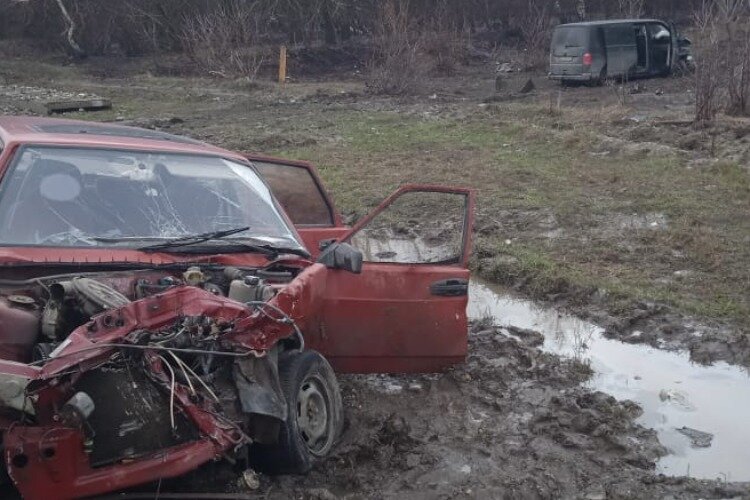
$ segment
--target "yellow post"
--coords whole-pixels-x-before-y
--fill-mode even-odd
[[[287,65],[287,51],[286,46],[282,45],[280,48],[279,65],[279,74],[278,76],[279,80],[279,84],[283,85],[286,81]]]

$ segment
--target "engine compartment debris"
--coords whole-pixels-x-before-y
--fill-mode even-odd
[[[279,349],[277,341],[294,333],[295,319],[284,313],[284,283],[270,284],[264,279],[230,267],[210,271],[191,266],[181,277],[177,273],[131,272],[98,273],[2,282],[13,290],[5,304],[25,328],[16,339],[0,339],[3,350],[15,359],[0,361],[2,414],[0,422],[4,429],[4,447],[10,475],[26,498],[43,498],[53,484],[60,498],[83,496],[143,482],[154,476],[150,466],[160,462],[161,475],[177,475],[205,461],[234,454],[243,446],[254,442],[273,442],[274,422],[286,420],[286,403],[272,359]],[[238,280],[244,288],[242,298],[261,298],[251,308],[231,298],[237,294]],[[299,348],[301,340],[293,335],[287,342]]]

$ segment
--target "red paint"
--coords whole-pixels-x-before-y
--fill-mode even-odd
[[[83,438],[77,431],[62,427],[53,420],[56,406],[70,396],[68,387],[61,388],[51,383],[57,375],[73,367],[85,371],[110,355],[115,349],[103,345],[101,349],[91,349],[98,344],[127,343],[125,337],[134,330],[143,328],[154,329],[173,324],[180,316],[208,315],[218,321],[236,325],[227,335],[240,352],[261,355],[279,339],[290,335],[293,327],[279,324],[235,301],[213,295],[199,288],[183,286],[129,304],[121,308],[98,315],[91,322],[76,329],[69,337],[70,343],[40,370],[9,362],[0,362],[0,373],[25,375],[32,380],[33,391],[39,396],[35,406],[39,426],[10,425],[5,432],[4,443],[7,466],[13,480],[25,498],[70,498],[92,495],[184,473],[222,454],[241,439],[236,430],[217,417],[209,401],[192,402],[185,387],[178,384],[175,391],[176,401],[205,438],[194,443],[160,451],[158,455],[94,470],[90,468],[83,447]],[[304,271],[298,281],[270,301],[304,324],[320,301],[319,284],[327,269],[317,263]],[[169,379],[156,361],[154,371],[168,388]],[[54,456],[46,457],[45,449],[54,449]],[[116,323],[122,326],[107,326]]]
[[[349,227],[344,226],[338,227],[297,227],[297,231],[306,247],[313,257],[316,258],[320,255],[320,242],[326,240],[338,240],[349,231]]]
[[[430,294],[429,286],[436,281],[449,278],[469,279],[469,271],[463,268],[448,266],[408,266],[396,264],[365,263],[361,275],[332,271],[329,276],[320,329],[307,341],[313,348],[325,353],[334,368],[340,371],[357,372],[412,372],[437,371],[463,360],[467,350],[467,320],[466,316],[467,296],[451,297],[437,297]]]
[[[69,499],[95,495],[132,486],[159,479],[178,476],[196,468],[206,462],[219,456],[229,445],[221,446],[207,439],[163,450],[157,454],[133,461],[95,469],[90,468],[82,443],[82,437],[77,430],[61,427],[31,427],[15,426],[4,433],[4,452],[9,474],[25,499]],[[26,465],[22,468],[13,464],[16,456],[26,456]],[[53,450],[53,456],[48,458],[48,450]]]
[[[335,369],[342,372],[376,373],[433,372],[463,361],[467,350],[467,325],[466,308],[469,296],[443,297],[431,295],[430,284],[447,279],[469,279],[469,272],[466,267],[471,247],[471,237],[473,225],[474,195],[470,190],[428,185],[405,185],[385,200],[372,212],[360,221],[341,239],[345,242],[404,193],[425,191],[467,195],[467,218],[464,225],[464,249],[461,262],[453,265],[435,264],[364,263],[361,275],[356,275],[336,270],[330,272],[327,282],[326,295],[318,329],[307,338],[309,345],[325,354]]]
[[[95,469],[91,468],[79,430],[62,427],[54,418],[61,404],[71,396],[76,378],[115,352],[107,343],[127,343],[127,335],[137,329],[158,329],[171,326],[181,317],[204,315],[229,326],[222,339],[233,351],[261,357],[280,340],[295,333],[291,325],[280,323],[244,305],[194,287],[179,286],[101,314],[71,333],[66,346],[42,368],[12,361],[27,356],[8,333],[8,326],[25,343],[31,318],[10,309],[0,297],[0,332],[7,344],[0,351],[0,373],[29,379],[27,390],[34,393],[35,426],[0,417],[6,463],[11,477],[25,499],[70,498],[99,494],[185,473],[232,450],[240,438],[236,430],[218,416],[210,400],[190,398],[186,387],[176,384],[175,404],[200,432],[200,440],[160,450],[152,455]],[[431,283],[450,278],[467,279],[474,206],[471,190],[415,185],[404,186],[351,229],[347,229],[312,164],[248,155],[248,159],[307,168],[334,215],[332,226],[297,227],[298,233],[312,255],[317,256],[319,241],[334,238],[345,241],[405,192],[432,191],[467,195],[467,213],[464,228],[464,251],[460,262],[454,265],[365,263],[359,276],[299,258],[284,258],[284,265],[301,271],[269,301],[294,320],[304,333],[307,346],[321,351],[340,372],[421,372],[438,370],[462,361],[466,354],[467,336],[466,296],[450,297],[431,295]],[[187,255],[142,252],[132,249],[82,248],[4,247],[0,249],[0,266],[3,278],[25,276],[30,265],[47,267],[52,275],[57,267],[87,264],[106,269],[108,265],[135,263],[152,265],[190,263],[265,268],[269,263],[259,254]],[[206,145],[88,134],[45,134],[34,127],[61,121],[44,118],[1,118],[0,139],[6,146],[0,154],[0,178],[5,173],[17,148],[23,144],[50,144],[207,154],[243,161],[242,155]],[[145,351],[152,375],[168,390],[171,381],[155,351]],[[112,286],[128,294],[134,283],[125,270],[111,277]],[[59,376],[74,371],[69,380]]]
[[[0,331],[3,335],[0,339],[0,359],[4,359],[22,362],[28,362],[38,334],[40,313],[35,305],[29,306],[20,306],[0,296]]]

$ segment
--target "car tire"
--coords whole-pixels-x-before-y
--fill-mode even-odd
[[[305,474],[320,460],[326,457],[332,450],[337,442],[343,427],[343,406],[339,386],[332,368],[325,358],[316,351],[308,350],[283,353],[279,359],[279,375],[282,390],[287,402],[288,413],[286,422],[281,424],[277,443],[270,445],[253,445],[251,449],[251,461],[254,468],[262,472],[273,474]]]

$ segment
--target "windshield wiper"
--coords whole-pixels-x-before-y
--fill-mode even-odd
[[[235,228],[227,230],[202,233],[180,237],[168,240],[168,243],[185,243],[189,244],[217,239],[219,239],[248,230],[251,227],[247,227]],[[160,243],[151,246],[162,246],[166,237],[154,236],[133,236],[111,237],[98,237],[90,237],[91,240],[103,243],[118,243],[136,241],[159,241]],[[139,248],[141,251],[143,248]]]
[[[189,235],[177,238],[161,243],[140,247],[137,249],[143,251],[168,249],[197,244],[214,240],[219,240],[235,234],[249,230],[249,226],[234,228],[226,230],[207,232],[194,235]]]
[[[138,250],[146,252],[156,252],[160,251],[176,253],[205,253],[204,247],[196,248],[200,244],[224,239],[235,234],[248,230],[250,227],[243,227],[226,230],[210,232],[187,236],[160,243],[139,247]],[[211,246],[212,251],[221,253],[246,252],[264,253],[271,260],[275,260],[279,255],[287,253],[309,258],[310,254],[306,250],[298,248],[281,247],[264,243],[250,243],[239,241],[225,241],[224,245]]]

